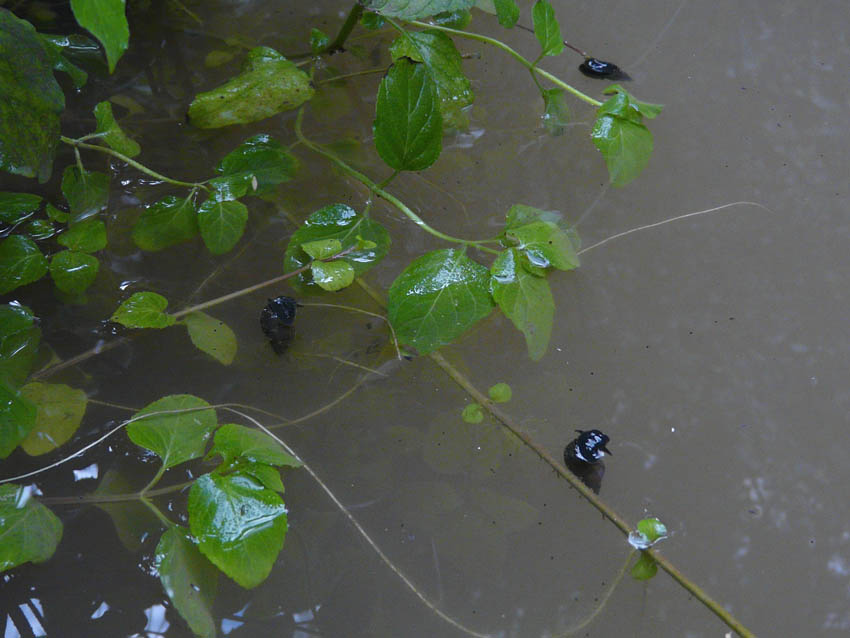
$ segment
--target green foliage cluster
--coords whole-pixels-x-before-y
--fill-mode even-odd
[[[579,237],[559,214],[521,203],[509,208],[499,234],[474,240],[453,237],[433,228],[387,189],[398,172],[427,170],[441,155],[444,131],[464,127],[474,95],[455,42],[464,37],[500,48],[529,70],[543,102],[542,123],[553,136],[561,133],[569,120],[568,94],[598,108],[590,137],[605,159],[613,185],[623,186],[641,173],[652,151],[652,136],[642,120],[655,118],[662,107],[639,101],[617,84],[605,90],[612,97],[602,104],[537,67],[539,61],[564,50],[560,27],[550,3],[538,0],[532,9],[533,29],[541,51],[531,62],[497,40],[465,30],[474,7],[493,13],[505,29],[516,25],[520,11],[513,0],[361,0],[335,40],[314,28],[308,39],[314,61],[339,49],[357,21],[365,30],[390,29],[397,33],[388,50],[392,61],[378,88],[374,125],[375,150],[394,174],[379,185],[303,134],[302,121],[325,67],[315,63],[307,70],[268,46],[250,49],[240,72],[221,85],[194,97],[187,115],[196,128],[209,129],[256,122],[297,108],[294,131],[301,148],[317,153],[396,207],[420,229],[451,245],[420,255],[398,273],[388,291],[387,317],[398,343],[410,354],[426,354],[454,341],[498,307],[524,337],[530,358],[540,359],[547,350],[556,311],[548,277],[578,267]],[[249,197],[266,195],[294,177],[300,164],[290,148],[266,133],[252,136],[222,158],[205,181],[187,182],[169,178],[136,161],[142,147],[121,128],[108,101],[95,105],[93,132],[74,139],[62,136],[59,123],[66,99],[53,72],[65,72],[78,89],[86,84],[95,43],[86,37],[45,35],[4,7],[0,9],[0,49],[8,53],[0,63],[0,170],[45,182],[50,178],[59,143],[73,147],[76,162],[62,169],[60,202],[29,193],[0,192],[0,293],[8,293],[50,275],[57,289],[80,303],[101,269],[98,253],[109,248],[102,214],[110,205],[111,174],[87,168],[82,159],[106,155],[184,192],[150,201],[132,229],[132,240],[141,251],[162,251],[199,237],[212,255],[225,255],[240,242],[250,216]],[[165,530],[156,549],[156,566],[165,591],[196,635],[215,635],[210,609],[219,570],[246,588],[266,579],[284,542],[287,527],[280,468],[301,465],[270,436],[242,425],[220,424],[215,410],[197,396],[173,395],[154,401],[128,421],[129,440],[158,456],[162,465],[147,487],[131,496],[149,507]],[[41,331],[32,310],[14,301],[0,307],[0,459],[20,448],[29,455],[45,454],[68,442],[84,419],[88,400],[82,390],[30,379],[41,363]],[[370,213],[338,202],[319,206],[291,236],[282,258],[283,275],[301,295],[340,291],[379,263],[390,252],[390,234]],[[61,537],[62,525],[27,485],[0,485],[0,571],[50,558]],[[227,325],[202,311],[216,302],[168,313],[168,299],[153,291],[135,291],[122,302],[109,319],[131,330],[185,327],[193,344],[223,365],[230,365],[237,353],[237,337]],[[123,0],[70,0],[74,17],[101,44],[110,73],[128,47],[130,34]],[[187,528],[170,521],[146,495],[168,469],[203,457],[218,464],[191,482]],[[490,388],[491,401],[509,401],[511,388],[503,383]],[[482,406],[471,403],[462,418],[471,424],[483,420]],[[108,494],[114,488],[112,476],[95,494]]]

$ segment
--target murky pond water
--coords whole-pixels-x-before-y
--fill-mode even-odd
[[[556,457],[578,429],[600,428],[612,438],[601,496],[631,521],[658,515],[669,527],[661,551],[759,636],[839,635],[850,631],[850,506],[844,490],[850,479],[850,397],[848,166],[850,87],[846,4],[839,2],[652,2],[553,3],[567,38],[628,71],[635,96],[667,106],[652,126],[656,151],[645,173],[624,189],[609,189],[604,165],[588,139],[592,110],[574,103],[574,125],[555,139],[540,127],[541,105],[528,75],[498,51],[459,41],[476,95],[469,132],[446,137],[443,155],[431,170],[399,177],[390,188],[434,227],[468,238],[496,230],[514,202],[560,211],[576,223],[586,247],[619,233],[692,212],[748,201],[621,237],[585,252],[581,269],[551,277],[558,310],[550,351],[539,364],[529,361],[521,335],[497,313],[442,353],[481,390],[503,380],[514,390],[505,410]],[[240,402],[281,416],[262,418],[269,425],[310,414],[347,395],[309,420],[275,430],[305,459],[397,568],[443,613],[476,632],[501,636],[560,636],[595,612],[630,553],[623,536],[496,422],[468,425],[459,416],[470,398],[427,357],[402,362],[377,381],[327,355],[375,368],[393,357],[385,329],[379,320],[322,307],[301,308],[296,340],[285,355],[277,358],[259,332],[258,315],[268,297],[292,292],[283,284],[214,309],[239,336],[239,355],[229,368],[215,364],[176,330],[141,336],[52,378],[84,389],[96,400],[138,408],[167,393],[193,393],[212,402]],[[292,470],[285,476],[290,528],[284,551],[267,581],[250,592],[221,577],[214,607],[221,634],[231,636],[464,636],[424,603],[392,572],[306,472]],[[65,126],[87,130],[91,105],[119,93],[143,107],[124,124],[143,144],[143,163],[181,179],[203,179],[217,160],[253,132],[267,132],[288,143],[293,140],[291,114],[239,128],[201,133],[184,124],[189,99],[236,71],[239,58],[216,70],[203,66],[209,51],[231,49],[215,36],[230,36],[292,52],[304,50],[310,25],[332,33],[349,7],[332,3],[223,3],[205,5],[202,24],[174,31],[168,17],[134,25],[133,46],[114,77],[99,80],[70,111]],[[49,283],[14,293],[42,317],[46,341],[67,358],[111,337],[101,324],[127,290],[157,290],[177,308],[277,276],[288,237],[310,212],[335,201],[362,209],[367,192],[302,147],[294,147],[303,164],[296,180],[269,201],[253,200],[247,236],[232,254],[214,259],[199,243],[142,255],[123,234],[139,214],[138,205],[166,194],[119,165],[107,218],[114,241],[87,306],[56,305]],[[122,514],[139,532],[118,537],[107,513],[95,506],[55,505],[66,531],[55,558],[6,573],[1,586],[6,636],[192,636],[154,575],[152,553],[158,537],[132,507]],[[730,630],[662,572],[647,584],[624,579],[580,636],[723,636]],[[377,73],[324,90],[304,131],[317,142],[351,139],[347,158],[376,179],[389,175],[370,146]],[[89,493],[98,482],[72,473],[95,464],[97,476],[119,471],[135,489],[147,482],[157,466],[121,435],[38,480],[46,497]],[[381,201],[374,212],[393,234],[393,251],[365,280],[384,291],[410,259],[439,245]],[[127,416],[115,407],[92,405],[70,448],[75,450]],[[594,96],[605,86],[578,72],[579,57],[567,53],[542,65]],[[536,43],[528,32],[505,32],[486,15],[471,24],[534,58]],[[364,290],[352,286],[332,301],[381,312]],[[46,461],[16,454],[3,464],[3,476],[39,467]],[[383,65],[375,38],[356,41],[368,64]],[[364,67],[353,55],[337,55],[328,62],[344,73]],[[26,189],[27,182],[4,177],[4,189]],[[56,167],[73,161],[66,149]],[[180,467],[169,480],[187,480]]]

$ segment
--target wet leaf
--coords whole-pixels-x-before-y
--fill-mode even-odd
[[[533,7],[532,12],[533,25],[535,34],[541,46],[543,55],[548,56],[554,56],[560,54],[564,48],[560,27],[555,16],[554,10],[550,4],[545,0],[538,0]]]
[[[238,471],[254,478],[267,488],[280,493],[284,493],[284,486],[280,474],[280,470],[275,467],[261,463],[239,461],[237,464]]]
[[[502,403],[510,401],[512,397],[512,392],[511,387],[506,383],[500,382],[490,387],[488,391],[488,394],[491,400],[498,403]]]
[[[247,194],[262,194],[272,191],[275,185],[291,180],[298,167],[297,159],[278,141],[265,134],[259,134],[248,139],[221,160],[215,170],[221,175],[209,181],[210,185],[220,194],[215,198],[223,200],[239,198]]]
[[[630,105],[645,117],[649,119],[653,119],[659,115],[663,109],[663,105],[644,102],[635,98],[619,84],[615,84],[607,87],[603,90],[603,94],[622,94],[628,98],[628,104]]]
[[[57,238],[57,242],[62,245],[71,250],[88,253],[96,252],[105,248],[107,244],[106,226],[102,220],[94,218],[90,218],[83,221],[71,224],[68,229]]]
[[[144,541],[162,529],[162,523],[150,509],[137,500],[116,502],[94,502],[95,506],[107,513],[113,524],[120,542],[128,551],[135,552],[142,548]],[[139,488],[135,488],[117,471],[109,469],[104,475],[93,494],[97,497],[119,495],[129,495],[137,492]]]
[[[64,170],[61,188],[70,208],[72,222],[80,222],[96,214],[108,205],[109,185],[110,180],[109,176],[103,173],[93,171],[81,170],[75,165],[70,165]]]
[[[278,493],[265,487],[254,478],[238,473],[225,476],[207,474],[200,477],[191,487],[188,506],[191,533],[198,539],[200,551],[221,570],[243,587],[252,588],[264,581],[270,572],[283,545],[287,529],[286,507]]]
[[[0,192],[0,222],[10,225],[18,224],[31,215],[38,211],[43,198],[37,195],[25,193],[4,192]]]
[[[42,183],[50,177],[53,159],[60,132],[59,117],[65,106],[64,95],[53,75],[53,57],[29,22],[18,18],[5,8],[0,8],[0,49],[3,53],[0,63],[0,120],[0,169],[27,177],[37,177]]]
[[[56,222],[61,223],[67,223],[70,219],[70,214],[53,206],[52,204],[48,203],[45,208],[45,211],[50,219]]]
[[[227,253],[233,248],[242,236],[248,219],[248,208],[239,201],[217,201],[209,199],[198,208],[198,224],[202,238],[209,251],[215,255]]]
[[[348,262],[342,259],[328,262],[318,261],[314,261],[311,266],[311,270],[313,282],[325,291],[334,292],[340,290],[350,285],[355,280],[355,271],[353,266]]]
[[[109,320],[131,328],[163,328],[173,325],[176,321],[173,316],[164,313],[169,301],[164,297],[154,292],[140,292],[132,294],[130,298],[123,302]]]
[[[628,93],[620,87],[616,94],[600,106],[597,112],[597,117],[591,132],[591,138],[604,157],[607,165],[611,182],[615,186],[623,186],[637,177],[649,161],[653,148],[653,140],[651,132],[641,123],[644,113],[651,119],[660,112],[661,106],[637,101],[633,102]]]
[[[650,579],[656,575],[658,568],[657,563],[651,555],[645,552],[641,552],[638,559],[631,570],[631,574],[634,579],[641,581]]]
[[[557,211],[547,211],[533,207],[521,204],[515,204],[510,209],[506,217],[506,228],[508,229],[521,227],[539,221],[552,222],[550,223],[559,224],[563,218]],[[575,237],[572,242],[575,244]]]
[[[474,4],[474,0],[364,0],[360,2],[369,10],[390,17],[398,17],[406,20],[410,20],[422,18],[445,12],[470,9]]]
[[[491,268],[491,288],[493,297],[502,311],[525,337],[529,355],[532,360],[540,360],[548,348],[554,317],[555,305],[548,281],[544,278],[529,273],[520,265],[520,255],[514,248],[505,251],[495,260]]]
[[[491,313],[494,303],[489,291],[489,274],[486,268],[467,257],[462,249],[442,249],[425,254],[412,262],[396,279],[389,290],[388,301],[388,316],[401,343],[412,346],[423,355],[453,341],[478,321]]]
[[[312,28],[310,34],[310,49],[313,54],[319,54],[329,46],[330,42],[330,38],[325,33],[318,29]]]
[[[542,117],[544,126],[549,133],[554,136],[558,136],[563,134],[566,126],[570,120],[570,111],[566,99],[566,93],[563,89],[557,88],[543,89],[542,95],[544,102],[544,114]]]
[[[38,35],[45,47],[51,55],[53,63],[53,69],[68,74],[72,81],[75,88],[79,89],[87,83],[88,74],[64,55],[64,50],[72,48],[71,39],[76,36],[65,36],[39,33]]]
[[[95,133],[101,135],[101,139],[112,149],[129,157],[134,157],[140,153],[141,149],[138,143],[126,135],[114,118],[111,103],[107,101],[102,101],[95,106],[94,113],[96,120],[96,128]]]
[[[36,406],[19,391],[9,386],[4,382],[0,382],[0,458],[7,458],[20,442],[26,438],[35,425],[37,411]]]
[[[35,500],[32,487],[12,484],[2,484],[0,488],[0,572],[10,569],[27,562],[39,563],[47,560],[52,556],[61,538],[63,529],[61,521],[47,508]]]
[[[21,395],[37,405],[36,419],[34,427],[20,445],[27,454],[35,456],[51,452],[69,440],[81,424],[87,405],[87,397],[84,391],[62,384],[52,384],[37,382],[32,382],[21,388]]]
[[[216,636],[216,621],[211,610],[217,589],[218,571],[199,551],[195,543],[184,528],[177,526],[168,529],[160,539],[155,552],[155,565],[164,589],[175,608],[187,623],[194,634],[202,638],[211,638]]]
[[[391,167],[397,170],[424,170],[438,158],[441,150],[442,122],[437,102],[436,86],[423,65],[414,63],[404,57],[396,61],[382,81],[378,93],[374,127],[376,148],[382,159]]]
[[[208,354],[224,365],[231,365],[237,351],[237,338],[231,328],[225,323],[202,312],[197,311],[187,315],[183,320],[187,328],[192,343],[200,350]]]
[[[285,451],[280,444],[267,434],[257,429],[234,424],[225,424],[220,427],[215,435],[213,446],[207,456],[209,458],[220,455],[225,466],[238,459],[243,459],[252,462],[276,466],[300,467],[302,463]]]
[[[518,20],[520,13],[520,11],[514,0],[494,0],[494,5],[498,21],[500,25],[506,28],[513,28]]]
[[[63,292],[70,294],[78,294],[84,292],[94,281],[97,275],[100,264],[99,260],[94,256],[81,252],[69,250],[65,250],[54,254],[49,267],[51,276],[57,288]]]
[[[484,413],[481,405],[477,403],[471,403],[464,407],[462,413],[462,417],[465,422],[474,424],[483,422],[484,417]]]
[[[375,30],[382,28],[386,22],[383,16],[376,13],[366,12],[361,19],[361,23],[366,29]]]
[[[629,533],[628,540],[629,544],[638,549],[647,549],[667,537],[667,528],[658,518],[647,518],[642,520],[637,524],[637,529]]]
[[[408,32],[396,39],[390,46],[390,52],[394,60],[405,57],[424,64],[426,69],[436,85],[437,95],[444,125],[462,128],[466,125],[466,119],[462,112],[463,108],[473,103],[474,97],[470,82],[463,73],[461,57],[451,38],[442,32],[434,30],[427,30],[420,32]]]
[[[470,11],[463,9],[448,11],[433,15],[433,22],[439,25],[455,29],[463,29],[467,27],[471,20],[471,15]]]
[[[18,235],[14,235],[0,241],[0,294],[4,294],[19,287],[36,281],[46,274],[48,267],[47,260],[38,247],[31,239]]]
[[[52,223],[48,220],[42,219],[35,219],[28,222],[22,227],[22,231],[31,238],[37,241],[40,241],[51,237],[56,234],[56,230]]]
[[[189,240],[196,236],[199,231],[197,210],[191,197],[183,198],[178,198],[174,196],[168,196],[146,208],[133,228],[132,237],[137,246],[143,250],[150,251],[158,251]]]
[[[355,249],[340,258],[353,266],[355,276],[360,276],[386,255],[390,245],[390,237],[383,226],[359,214],[352,208],[344,204],[332,204],[312,213],[291,237],[287,246],[284,259],[284,272],[290,272],[310,264],[312,259],[302,248],[303,244],[316,241],[335,239],[339,241],[343,251],[356,246]],[[290,280],[297,291],[304,293],[315,292],[320,288],[312,279],[312,273],[305,272]],[[361,239],[364,243],[358,244]]]
[[[532,265],[541,268],[551,267],[567,271],[578,267],[579,259],[570,234],[562,229],[555,223],[548,221],[536,221],[525,225],[506,229],[505,236],[508,241],[527,256]]]
[[[92,33],[103,45],[106,55],[110,73],[114,71],[116,64],[128,47],[129,37],[129,30],[125,13],[125,0],[71,0],[71,7],[78,24]]]
[[[193,125],[202,128],[216,128],[237,124],[244,124],[264,119],[283,111],[296,108],[311,98],[314,92],[307,75],[273,49],[266,47],[258,47],[251,50],[241,73],[222,85],[208,92],[198,94],[189,107],[189,117]]]
[[[342,251],[342,243],[337,239],[326,239],[302,243],[300,248],[309,255],[313,259],[326,259],[331,257]]]
[[[0,383],[5,382],[11,386],[16,387],[24,383],[31,369],[37,355],[42,332],[36,323],[33,315],[29,309],[17,303],[0,305]]]
[[[136,413],[135,417],[158,412],[174,412],[145,418],[131,422],[126,428],[129,438],[138,445],[152,451],[160,457],[166,469],[195,458],[202,456],[208,439],[217,425],[216,413],[206,401],[195,396],[182,394],[168,396],[155,401]]]

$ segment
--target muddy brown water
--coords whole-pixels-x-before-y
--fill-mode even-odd
[[[495,314],[443,353],[481,389],[503,380],[514,390],[506,409],[530,435],[558,456],[576,428],[600,428],[612,438],[601,496],[629,520],[658,515],[671,531],[660,550],[759,636],[833,636],[850,631],[850,520],[847,418],[850,402],[848,165],[850,89],[846,5],[840,2],[554,2],[566,36],[598,57],[615,61],[633,77],[629,91],[667,107],[652,125],[656,152],[642,176],[624,189],[607,188],[605,167],[587,138],[593,111],[574,101],[574,124],[558,139],[546,136],[530,78],[502,53],[459,41],[461,52],[482,54],[464,63],[477,95],[468,133],[446,137],[442,157],[430,171],[400,177],[391,188],[436,228],[470,238],[495,231],[513,202],[560,211],[578,225],[585,247],[632,228],[735,202],[752,202],[630,234],[586,252],[579,271],[551,276],[558,312],[550,350],[539,364],[528,360],[522,340],[504,317]],[[629,553],[623,537],[529,452],[488,421],[472,427],[459,418],[468,396],[426,358],[406,362],[299,427],[279,431],[322,477],[388,556],[440,610],[473,630],[498,636],[560,636],[594,611]],[[318,308],[303,308],[295,345],[279,359],[263,341],[256,320],[267,296],[289,292],[285,285],[214,309],[239,335],[240,354],[228,369],[208,360],[177,330],[140,338],[54,378],[85,389],[95,399],[139,407],[167,393],[194,393],[212,402],[238,400],[293,419],[319,408],[352,387],[361,372],[315,354],[332,354],[365,365],[379,365],[391,355],[379,322]],[[222,636],[463,636],[417,599],[382,562],[304,471],[286,475],[291,531],[269,580],[248,592],[222,577],[214,608]],[[239,65],[207,70],[203,58],[224,45],[209,34],[234,35],[288,52],[304,49],[309,25],[333,32],[348,8],[338,3],[208,3],[203,25],[167,30],[168,16],[136,25],[131,50],[114,77],[100,80],[69,110],[66,127],[84,133],[92,104],[120,92],[145,108],[128,127],[143,144],[142,162],[181,179],[205,178],[215,161],[250,134],[263,131],[291,141],[291,115],[235,130],[198,132],[182,123],[192,94],[216,85]],[[153,255],[140,254],[121,236],[139,203],[164,195],[124,168],[115,179],[108,219],[115,238],[87,307],[56,305],[49,284],[15,292],[44,319],[45,339],[67,358],[107,336],[97,322],[112,313],[124,283],[165,294],[175,309],[279,274],[283,249],[298,219],[337,200],[362,209],[367,193],[301,147],[295,149],[303,163],[298,179],[272,201],[253,200],[247,237],[230,256],[214,259],[197,243]],[[165,597],[151,563],[157,535],[143,537],[131,552],[122,545],[107,515],[95,507],[61,506],[66,535],[52,561],[7,572],[1,585],[6,636],[190,636]],[[730,630],[662,573],[646,584],[625,579],[580,636],[724,636]],[[347,136],[368,143],[347,157],[375,178],[389,174],[369,148],[377,75],[329,89],[304,131],[321,143]],[[73,469],[118,470],[140,487],[156,467],[121,436],[38,480],[46,496],[90,492],[95,480],[73,481]],[[379,202],[375,214],[393,233],[393,252],[366,280],[384,290],[410,258],[440,246]],[[124,416],[120,411],[93,405],[70,447],[75,450]],[[579,58],[567,52],[542,65],[594,96],[605,86],[578,73]],[[536,44],[528,33],[501,31],[493,20],[478,14],[471,27],[500,37],[533,58]],[[374,40],[361,40],[366,62],[338,55],[328,62],[344,72],[384,61],[373,56]],[[335,301],[377,310],[362,289],[337,294]],[[43,464],[17,455],[3,463],[3,476]],[[4,188],[25,188],[26,182],[4,177]],[[72,160],[63,150],[56,171]]]

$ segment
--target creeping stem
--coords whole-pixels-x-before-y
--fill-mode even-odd
[[[479,34],[434,24],[430,24],[414,20],[409,23],[420,27],[439,30],[457,36],[485,43],[505,51],[533,73],[538,74],[583,101],[593,106],[599,107],[602,103],[566,83],[547,71],[536,66],[536,62],[531,62],[505,43],[493,38]]]

